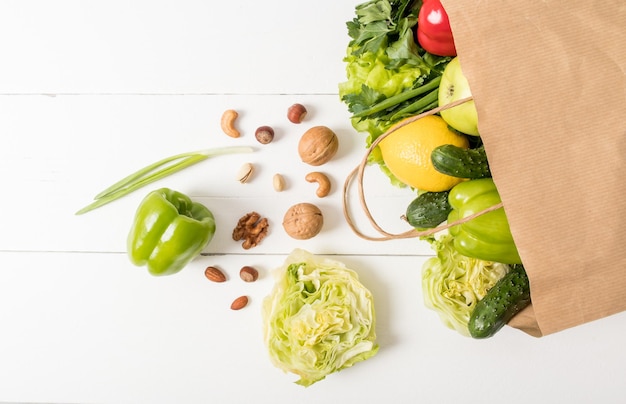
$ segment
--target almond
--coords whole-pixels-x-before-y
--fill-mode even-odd
[[[240,273],[240,277],[243,281],[248,282],[253,282],[257,280],[258,278],[258,271],[254,268],[250,266],[245,266],[241,268]]]
[[[224,282],[226,281],[226,277],[222,271],[216,267],[212,266],[210,266],[205,269],[205,274],[206,278],[213,282],[217,282],[219,283]]]
[[[232,310],[238,310],[242,309],[247,306],[248,302],[248,297],[244,295],[237,298],[232,302],[231,307]]]

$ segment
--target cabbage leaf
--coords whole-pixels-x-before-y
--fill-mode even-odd
[[[331,374],[374,356],[378,350],[375,331],[375,314],[372,294],[359,282],[357,273],[338,261],[318,257],[304,250],[296,249],[287,258],[284,264],[275,271],[276,282],[272,291],[263,301],[264,340],[273,364],[284,371],[298,375],[300,379],[296,383],[305,386],[309,386]]]

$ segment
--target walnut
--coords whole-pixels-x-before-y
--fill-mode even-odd
[[[293,238],[302,240],[309,239],[315,236],[321,231],[323,224],[323,216],[321,210],[316,206],[310,203],[299,203],[289,208],[285,215],[284,214],[283,225],[284,229],[289,236]]]
[[[307,130],[301,137],[298,146],[298,152],[303,162],[313,166],[319,166],[324,164],[331,160],[337,152],[339,144],[338,138],[334,132],[329,128],[325,126],[316,126]]]
[[[238,223],[233,231],[232,236],[233,240],[238,241],[243,240],[242,247],[247,250],[258,245],[268,233],[269,225],[267,218],[263,218],[256,212],[250,212],[239,219]]]

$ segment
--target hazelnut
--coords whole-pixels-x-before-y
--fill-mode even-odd
[[[283,228],[290,237],[301,240],[309,239],[317,235],[321,230],[323,226],[323,216],[321,211],[316,205],[304,202],[306,203],[299,203],[290,207],[285,214],[283,220]]]
[[[257,280],[258,278],[258,271],[253,267],[249,266],[245,266],[241,268],[240,273],[240,277],[243,281],[248,282],[253,282]]]
[[[338,139],[335,133],[329,128],[325,126],[316,126],[307,130],[302,136],[298,145],[298,152],[303,162],[313,166],[319,166],[326,163],[332,159],[338,150]]]
[[[297,103],[292,105],[288,108],[287,117],[289,121],[296,124],[300,124],[305,118],[307,114],[307,109],[301,104]]]
[[[264,144],[266,144],[271,143],[274,137],[274,131],[272,127],[268,126],[261,126],[255,130],[255,137],[259,143]]]

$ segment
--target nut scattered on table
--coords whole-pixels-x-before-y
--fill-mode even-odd
[[[303,202],[290,207],[285,214],[283,220],[283,228],[290,237],[301,240],[309,239],[317,235],[321,230],[323,226],[323,216],[321,210],[314,204]]]
[[[236,138],[240,137],[240,133],[235,126],[235,122],[238,117],[238,112],[232,109],[228,109],[222,114],[221,121],[221,127],[224,133],[231,137]]]
[[[221,283],[226,281],[226,277],[224,273],[218,268],[214,266],[208,266],[205,270],[205,275],[207,279],[213,282]]]
[[[300,124],[305,118],[308,112],[305,106],[299,103],[295,103],[289,107],[287,113],[287,117],[289,121],[296,124]]]
[[[258,271],[253,267],[249,266],[245,266],[241,268],[240,273],[240,277],[243,281],[248,282],[253,282],[257,280],[258,278]]]
[[[272,127],[268,126],[261,126],[256,129],[255,133],[255,137],[259,143],[263,144],[267,144],[271,143],[274,138],[274,131]]]
[[[285,186],[285,182],[284,177],[280,174],[278,173],[273,176],[273,187],[276,192],[281,192],[284,190]]]
[[[231,309],[234,310],[240,310],[247,306],[247,305],[249,301],[248,297],[244,295],[237,298],[231,303]]]
[[[319,166],[326,163],[332,159],[337,152],[339,143],[338,138],[334,132],[329,128],[325,126],[314,126],[305,132],[300,139],[298,146],[298,152],[303,162],[313,166]]]
[[[236,178],[241,184],[248,182],[251,178],[254,171],[254,167],[253,164],[249,163],[244,163],[240,168],[237,173]]]
[[[331,184],[329,179],[326,174],[320,172],[314,171],[316,172],[311,172],[306,175],[305,178],[306,181],[312,183],[317,183],[318,187],[316,190],[316,194],[319,198],[323,198],[329,195],[331,188]]]
[[[260,214],[256,212],[250,212],[239,219],[237,224],[233,231],[232,236],[233,240],[238,241],[243,240],[242,247],[246,250],[256,246],[264,239],[268,232],[269,228],[269,223],[267,218],[261,218]]]

